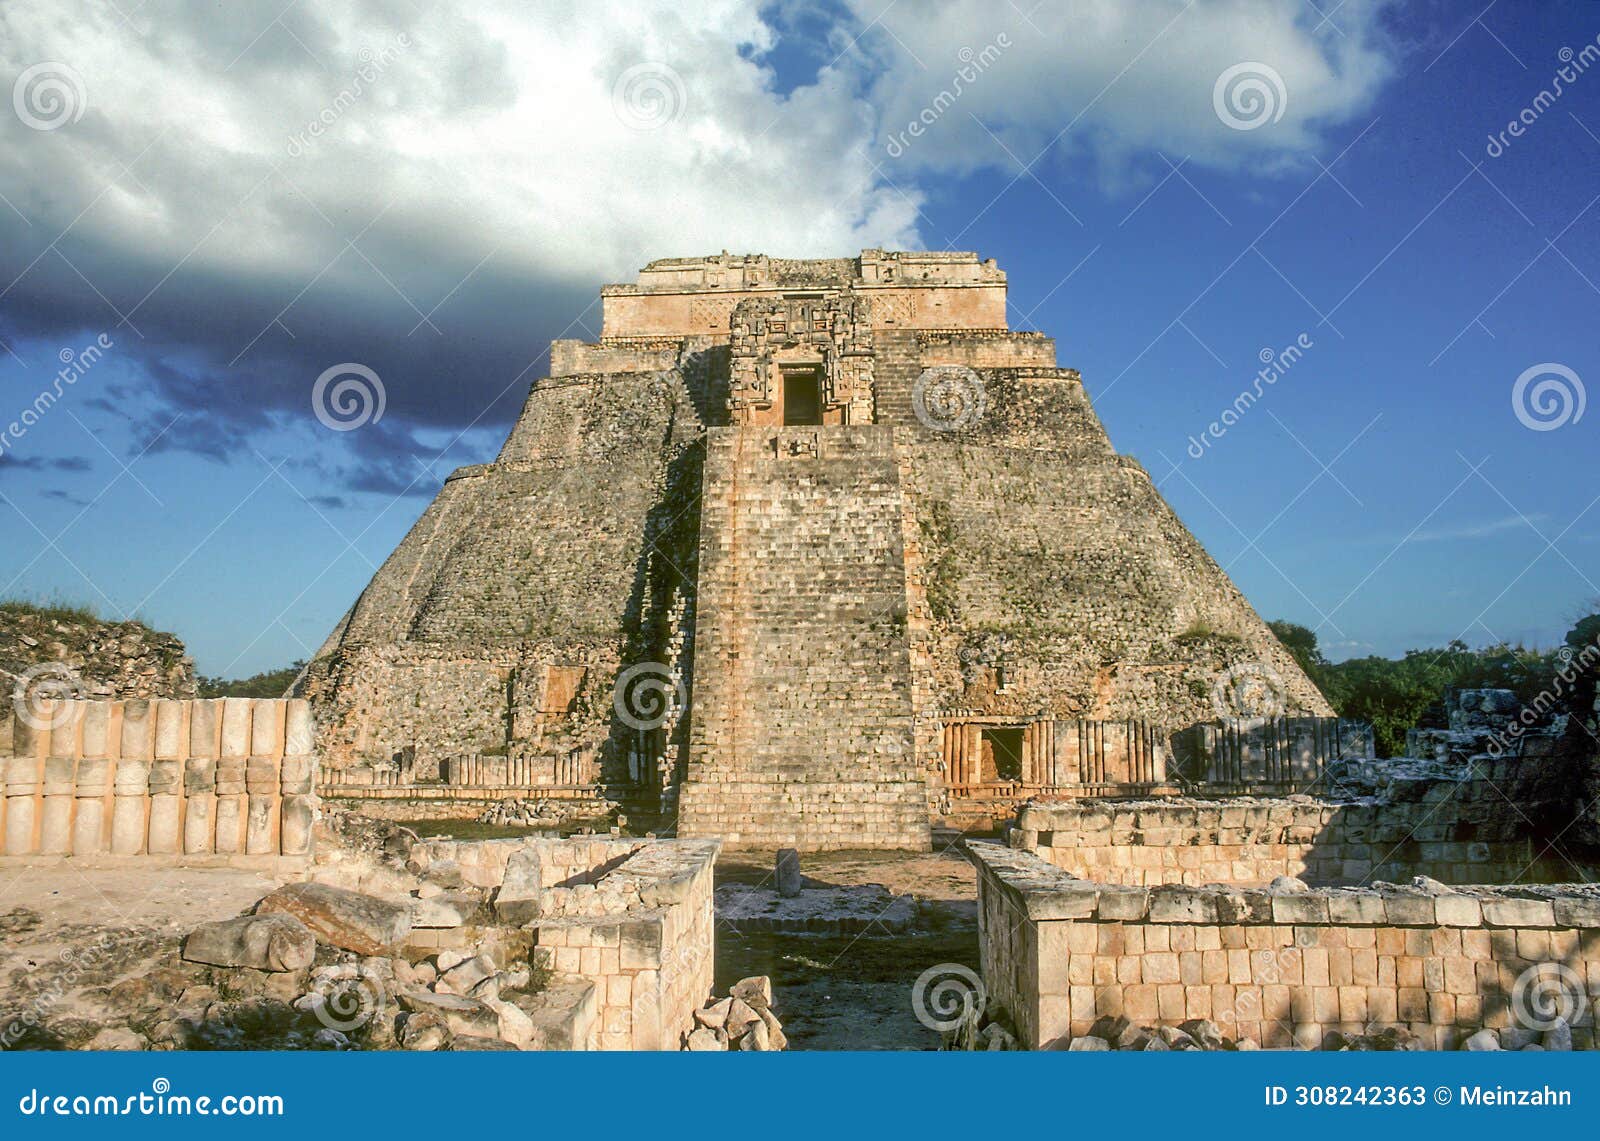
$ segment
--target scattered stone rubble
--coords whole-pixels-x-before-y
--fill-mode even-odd
[[[93,699],[194,698],[197,692],[194,666],[183,642],[173,635],[151,629],[138,621],[104,622],[88,618],[67,617],[64,613],[9,606],[0,609],[0,678],[8,695],[19,678],[35,667],[58,665],[67,667],[74,696]],[[52,673],[50,679],[59,682],[64,678]]]
[[[554,800],[510,797],[502,800],[488,808],[476,818],[477,823],[503,827],[528,827],[547,826],[553,829],[560,824],[564,815],[563,809]]]
[[[740,980],[731,987],[728,995],[694,1012],[696,1028],[684,1036],[683,1050],[700,1052],[737,1050],[760,1052],[781,1051],[787,1048],[787,1039],[780,1023],[772,1009],[772,989],[769,977],[755,976]]]

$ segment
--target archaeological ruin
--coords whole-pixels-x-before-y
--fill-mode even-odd
[[[1114,451],[1075,371],[1058,366],[1052,339],[1008,328],[1005,274],[975,254],[866,251],[853,258],[801,261],[729,255],[650,262],[634,284],[605,286],[599,342],[558,341],[496,461],[455,471],[284,698],[197,698],[192,666],[174,637],[15,606],[0,631],[0,667],[19,681],[0,717],[0,864],[29,902],[0,911],[0,1048],[759,1051],[839,1047],[1110,1050],[1592,1050],[1600,991],[1600,616],[1573,628],[1546,693],[1456,687],[1384,758],[1372,725],[1342,716],[1173,513],[1139,463]]]
[[[316,706],[328,794],[376,811],[468,813],[507,797],[619,801],[735,847],[926,849],[932,825],[993,824],[1029,796],[1159,793],[1182,786],[1173,734],[1245,715],[1287,789],[1351,747],[1364,747],[1174,514],[1137,461],[1114,450],[1074,369],[1059,367],[1053,339],[1008,328],[1005,272],[973,253],[864,251],[857,257],[802,261],[736,254],[652,261],[631,284],[605,286],[599,343],[558,340],[496,462],[457,470],[317,654],[303,687]],[[1257,746],[1223,733],[1184,747],[1233,764]]]

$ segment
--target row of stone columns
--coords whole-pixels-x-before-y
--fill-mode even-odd
[[[38,702],[12,723],[12,756],[0,757],[3,851],[8,855],[308,855],[315,810],[314,731],[309,707],[304,700],[231,699]]]

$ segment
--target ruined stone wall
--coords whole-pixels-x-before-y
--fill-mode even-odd
[[[1316,1047],[1330,1029],[1356,1036],[1373,1024],[1405,1026],[1428,1049],[1452,1049],[1481,1027],[1516,1028],[1519,980],[1538,968],[1591,995],[1600,985],[1600,895],[1592,886],[1434,891],[1415,888],[1321,889],[1279,895],[1255,889],[1109,886],[1074,879],[1029,853],[973,842],[967,848],[978,868],[983,976],[991,1003],[1005,1009],[1028,1048],[1060,1048],[1091,1032],[1097,1019],[1124,1017],[1136,1024],[1176,1026],[1190,1019],[1210,1019],[1227,1035],[1270,1047]],[[1571,1029],[1575,1048],[1595,1047],[1594,1021],[1585,992],[1574,989],[1569,1012],[1583,1011]]]
[[[146,856],[205,862],[248,863],[257,858],[309,858],[316,805],[314,786],[317,764],[310,707],[304,700],[232,699],[66,702],[39,703],[24,720],[7,709],[0,721],[0,761],[4,778],[0,844],[6,856]]]
[[[594,1016],[577,1048],[616,1050],[676,1050],[695,1025],[693,1015],[711,993],[714,979],[713,869],[719,845],[714,841],[675,841],[574,837],[560,840],[428,841],[414,847],[411,858],[425,867],[447,862],[458,866],[465,884],[497,891],[495,906],[503,921],[516,920],[532,933],[534,954],[557,973],[585,978],[594,984]],[[472,947],[478,932],[471,926],[413,934],[418,948]],[[527,915],[502,907],[512,896]]]
[[[902,501],[891,431],[878,426],[823,429],[710,430],[702,511],[692,728],[687,780],[680,806],[680,835],[721,835],[731,845],[805,848],[926,848],[929,844],[927,791],[914,751]]]
[[[191,698],[197,695],[194,666],[181,639],[135,621],[109,622],[55,610],[7,602],[0,605],[0,689],[8,695],[23,695],[45,685],[55,697],[69,694],[78,699]]]
[[[1335,803],[1305,799],[1152,800],[1140,801],[1031,803],[1023,808],[1009,842],[1076,876],[1101,883],[1146,886],[1161,884],[1206,884],[1261,885],[1283,875],[1322,885],[1356,884],[1424,875],[1446,883],[1473,884],[1576,878],[1577,872],[1558,861],[1540,860],[1523,822],[1504,806],[1453,797],[1442,786],[1434,797],[1401,804]]]

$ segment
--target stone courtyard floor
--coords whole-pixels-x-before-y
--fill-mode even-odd
[[[911,1001],[915,984],[922,972],[942,964],[959,964],[976,971],[979,965],[975,869],[958,851],[926,853],[868,851],[804,854],[800,861],[809,885],[794,902],[803,904],[814,891],[825,899],[850,899],[850,893],[893,916],[906,914],[908,923],[892,932],[872,928],[844,933],[801,933],[749,930],[749,924],[719,916],[716,951],[718,988],[751,974],[771,976],[776,1006],[793,1050],[931,1050],[939,1047],[939,1035],[918,1021]],[[770,854],[725,853],[717,867],[718,885],[771,886],[772,862]],[[853,921],[861,907],[846,905],[839,911]]]

